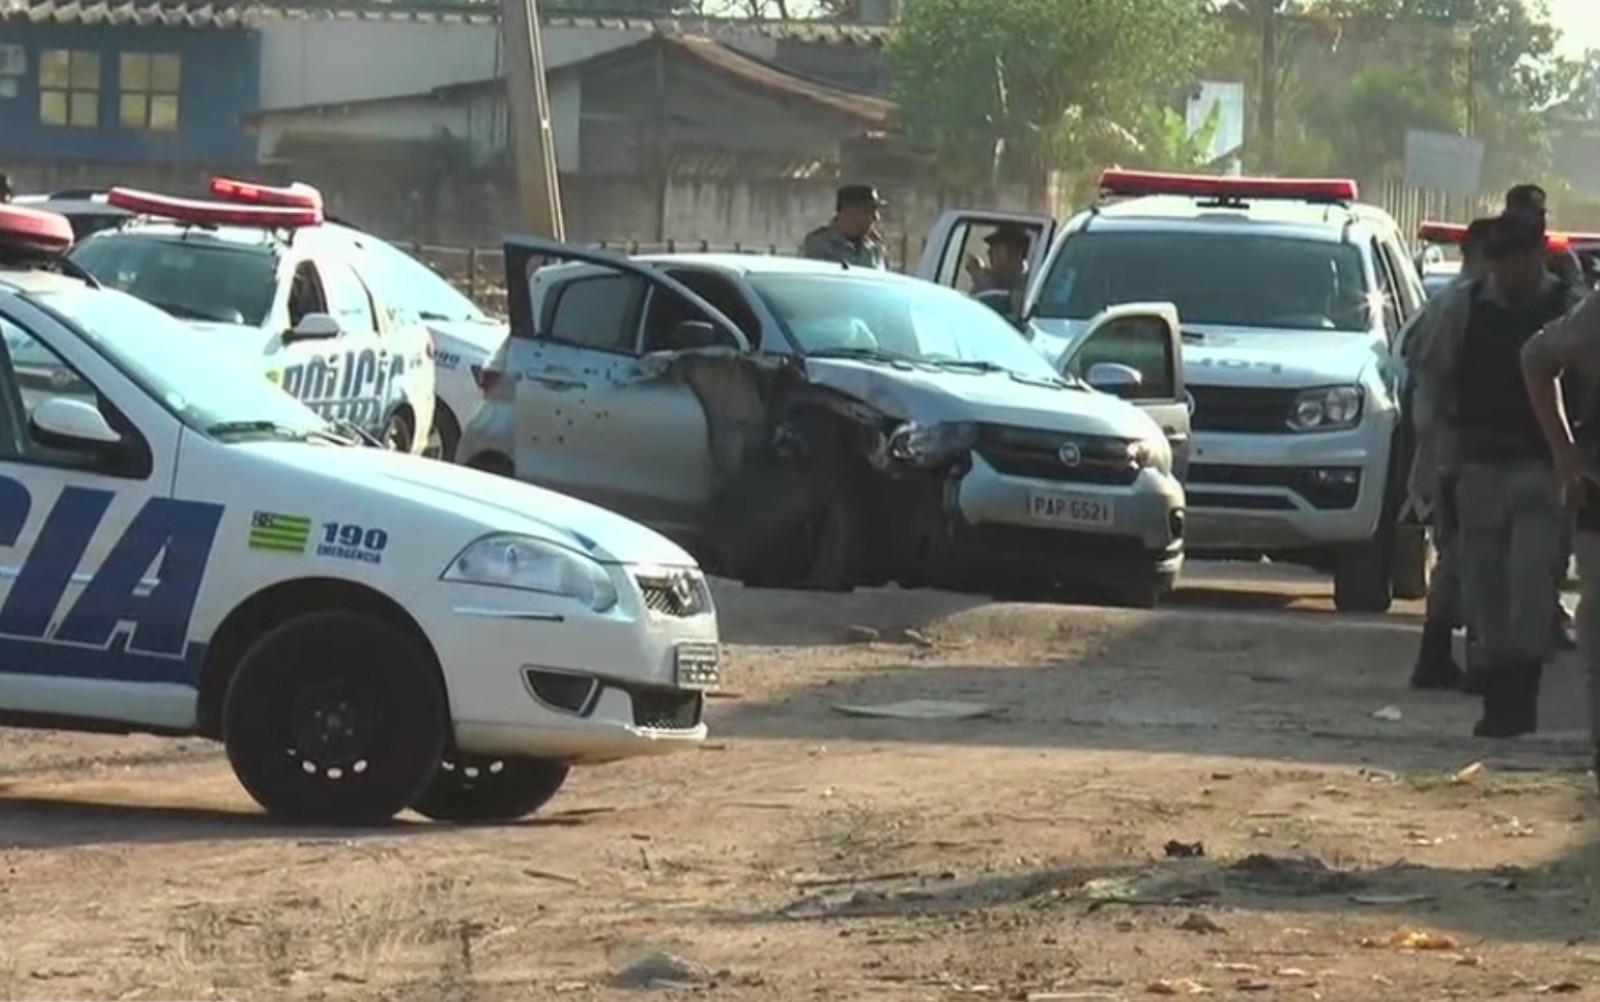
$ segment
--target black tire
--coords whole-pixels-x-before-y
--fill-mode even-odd
[[[433,431],[430,437],[430,443],[437,443],[437,454],[435,458],[445,462],[454,462],[461,435],[459,422],[442,400],[436,399]]]
[[[539,759],[517,758],[492,759],[473,756],[450,756],[445,760],[420,798],[411,805],[413,810],[433,820],[462,823],[511,821],[533,813],[550,801],[561,789],[569,773],[568,765]]]
[[[383,823],[412,804],[429,785],[441,761],[449,733],[448,701],[431,655],[402,631],[374,617],[344,612],[320,612],[298,617],[267,632],[246,652],[230,682],[223,706],[222,736],[232,769],[248,793],[273,817],[295,824],[366,825]]]
[[[414,423],[407,410],[401,409],[392,414],[386,423],[381,438],[382,445],[386,450],[407,453],[412,449],[415,434]]]

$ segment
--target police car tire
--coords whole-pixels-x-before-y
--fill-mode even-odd
[[[410,452],[414,442],[414,431],[411,423],[404,411],[397,411],[388,418],[384,431],[382,441],[385,448],[402,453]]]
[[[570,771],[567,765],[543,759],[517,758],[490,759],[468,756],[449,755],[420,798],[411,805],[416,812],[432,820],[461,823],[511,821],[532,814],[551,800],[561,789]]]
[[[264,634],[245,654],[231,680],[223,706],[222,735],[229,761],[241,785],[271,816],[294,824],[373,825],[388,821],[421,797],[442,761],[449,729],[447,700],[433,659],[413,639],[376,617],[346,612],[320,612],[297,617]],[[374,696],[379,721],[362,752],[367,768],[337,777],[307,767],[292,746],[296,702],[311,689],[332,682],[355,683]]]
[[[445,462],[454,462],[461,435],[459,423],[453,414],[441,400],[436,403],[434,426],[432,435],[438,442],[438,459]]]

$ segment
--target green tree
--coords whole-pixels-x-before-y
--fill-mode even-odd
[[[1141,145],[1151,105],[1175,106],[1190,88],[1215,39],[1212,13],[1205,0],[918,0],[904,5],[901,23],[886,52],[902,135],[914,145],[934,154],[940,169],[953,181],[995,177],[1035,180],[1046,170],[1098,167],[1131,145]]]

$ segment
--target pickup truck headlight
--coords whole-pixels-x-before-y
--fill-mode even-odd
[[[1360,386],[1316,387],[1300,393],[1294,403],[1288,421],[1289,429],[1303,432],[1348,429],[1359,424],[1363,411],[1364,393]]]
[[[899,426],[889,437],[887,448],[890,458],[897,462],[918,467],[937,467],[954,460],[975,446],[978,436],[977,424],[961,422],[946,422],[928,423],[912,421]]]
[[[605,567],[587,555],[540,539],[512,534],[493,534],[470,543],[441,574],[441,580],[531,591],[570,598],[597,612],[606,612],[618,603],[618,593]]]

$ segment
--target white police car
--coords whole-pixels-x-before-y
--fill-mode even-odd
[[[596,507],[507,479],[360,445],[278,388],[233,368],[215,339],[126,294],[99,286],[61,256],[73,237],[64,217],[0,205],[0,663],[0,725],[205,736],[222,740],[241,784],[273,815],[301,822],[376,823],[408,807],[434,819],[508,819],[534,810],[555,794],[572,766],[686,748],[703,739],[703,689],[718,679],[716,619],[703,576],[684,551],[655,532]],[[24,381],[12,360],[18,346],[71,378]]]
[[[132,221],[81,240],[68,256],[105,284],[142,298],[200,329],[327,419],[350,422],[398,451],[423,452],[432,428],[435,403],[433,346],[425,326],[415,314],[377,294],[346,239],[325,227],[322,196],[308,185],[273,188],[218,177],[211,181],[215,201],[198,201],[115,187],[106,193],[107,204],[137,215]]]
[[[1406,451],[1397,395],[1400,365],[1390,345],[1425,299],[1416,269],[1394,220],[1378,208],[1358,203],[1354,181],[1206,177],[1109,170],[1101,178],[1105,199],[1062,225],[1042,215],[962,210],[944,214],[930,239],[919,271],[925,278],[961,287],[967,256],[993,227],[1008,224],[1031,229],[1030,275],[1018,317],[1047,358],[1065,358],[1098,313],[1119,302],[1171,302],[1179,312],[1194,431],[1186,480],[1189,558],[1266,556],[1332,571],[1340,611],[1385,611],[1394,596],[1417,598],[1426,592],[1427,545],[1424,531],[1403,519]]]

